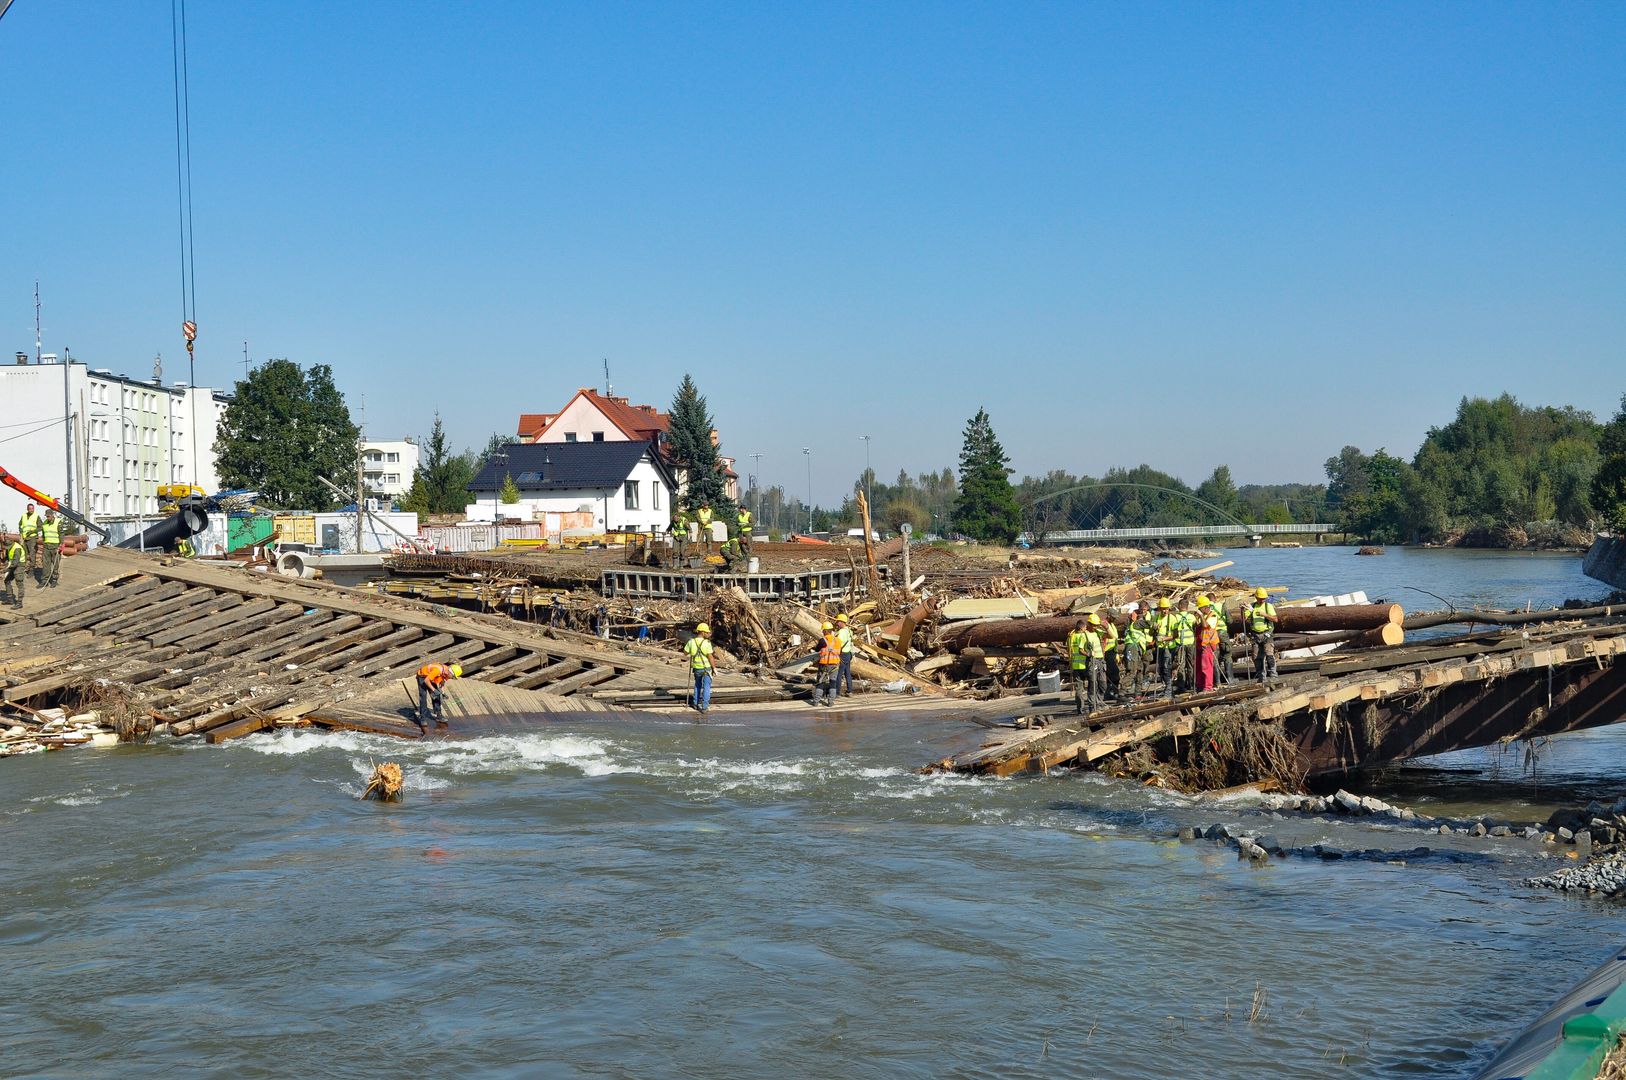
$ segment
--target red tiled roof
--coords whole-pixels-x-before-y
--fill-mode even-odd
[[[517,434],[521,440],[529,441],[539,437],[556,418],[557,414],[522,414],[519,419]]]
[[[667,431],[670,419],[669,414],[657,410],[651,405],[632,405],[626,397],[607,397],[587,388],[578,392],[585,397],[630,438],[637,440],[654,439]]]

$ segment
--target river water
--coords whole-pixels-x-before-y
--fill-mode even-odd
[[[0,762],[0,1075],[94,1075],[602,1077],[1464,1077],[1620,941],[1620,908],[1520,885],[1554,863],[1528,841],[1427,837],[1415,831],[1303,818],[1272,821],[1243,803],[1185,798],[1081,773],[1001,781],[915,774],[916,765],[977,742],[978,731],[944,719],[864,717],[820,721],[812,712],[698,724],[669,718],[561,723],[538,734],[429,745],[288,731],[211,748],[192,742],[39,755]],[[1238,573],[1311,592],[1356,589],[1400,599],[1399,584],[1511,604],[1601,595],[1568,558],[1393,552],[1381,560],[1307,550],[1240,553]],[[1626,739],[1613,729],[1551,740],[1529,776],[1520,760],[1454,755],[1384,780],[1418,806],[1553,806],[1579,791],[1618,793]],[[1251,869],[1223,847],[1172,840],[1179,827],[1223,821],[1265,828],[1285,843],[1433,852],[1394,861],[1286,859]],[[409,797],[395,807],[355,799],[372,761],[388,757],[406,765]]]

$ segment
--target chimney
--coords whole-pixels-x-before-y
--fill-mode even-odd
[[[15,363],[19,366],[25,366],[28,362],[28,357],[26,353],[21,351],[15,352]]]

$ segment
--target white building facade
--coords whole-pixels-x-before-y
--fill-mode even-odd
[[[220,489],[213,442],[229,398],[215,390],[132,378],[47,354],[38,365],[24,362],[0,367],[0,465],[31,485],[92,518],[156,514],[162,501],[156,489],[167,484],[193,484],[211,493]],[[0,522],[14,523],[27,501],[17,492],[0,486]]]
[[[512,444],[506,447],[506,459],[487,464],[469,488],[472,501],[464,513],[470,523],[500,520],[545,521],[548,514],[591,515],[591,528],[596,531],[664,532],[670,520],[674,479],[649,442],[618,442],[541,444]],[[499,497],[504,478],[512,477],[521,497],[517,503],[504,504]],[[586,517],[578,517],[583,527],[588,527]]]
[[[412,483],[414,474],[419,464],[419,448],[411,437],[400,440],[363,440],[363,452],[365,485],[370,492],[392,499],[398,499],[405,495]]]

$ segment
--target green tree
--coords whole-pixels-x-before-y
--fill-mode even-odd
[[[500,491],[500,499],[503,504],[511,505],[516,504],[520,501],[521,493],[511,474],[505,474],[504,481]]]
[[[960,487],[951,518],[954,528],[972,538],[1009,544],[1013,541],[1022,528],[1022,513],[1009,479],[1008,459],[994,432],[985,409],[980,409],[966,426],[960,460]]]
[[[1231,516],[1236,516],[1241,508],[1239,496],[1228,466],[1223,464],[1216,467],[1208,479],[1199,485],[1195,493],[1197,497],[1217,507]]]
[[[734,514],[734,504],[725,496],[726,482],[721,457],[714,436],[715,426],[704,397],[700,395],[691,377],[686,374],[674,398],[670,413],[666,446],[668,457],[683,475],[682,506],[690,510],[709,503],[719,520],[729,520]]]
[[[338,504],[318,478],[322,476],[342,487],[353,486],[359,454],[359,432],[327,365],[314,365],[307,370],[287,359],[268,360],[236,384],[234,397],[222,415],[214,448],[222,481],[226,486],[256,489],[268,505],[289,509],[329,510]]]
[[[915,532],[922,533],[927,531],[929,524],[928,514],[920,504],[903,498],[894,498],[886,504],[882,520],[895,532],[901,531],[901,526],[906,523],[911,525]]]
[[[450,452],[441,417],[436,411],[430,435],[423,442],[421,462],[415,471],[411,487],[401,501],[402,509],[423,515],[459,513],[465,510],[470,501],[468,486],[476,472],[472,453],[454,454]]]
[[[1590,501],[1615,535],[1626,535],[1626,395],[1622,395],[1620,412],[1603,429],[1598,445],[1599,462],[1591,482]]]

